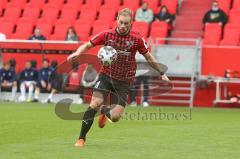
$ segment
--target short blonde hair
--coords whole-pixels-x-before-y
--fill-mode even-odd
[[[133,11],[132,10],[128,8],[125,8],[121,10],[118,12],[117,20],[119,17],[120,16],[130,16],[131,18],[131,22],[133,19]]]

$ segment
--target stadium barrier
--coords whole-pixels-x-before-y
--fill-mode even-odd
[[[201,73],[200,80],[205,82],[204,87],[199,87],[197,88],[195,97],[194,104],[198,106],[212,106],[216,105],[216,101],[218,104],[218,106],[230,106],[237,107],[240,105],[237,103],[226,102],[226,91],[222,91],[218,95],[219,89],[225,90],[224,89],[228,88],[228,90],[230,90],[235,93],[239,93],[239,83],[237,83],[233,78],[232,82],[223,82],[226,81],[231,81],[231,79],[228,79],[224,78],[224,74],[227,69],[240,71],[240,66],[239,62],[240,56],[240,47],[235,46],[237,47],[213,46],[205,46],[202,48],[201,65]],[[223,81],[221,85],[219,85],[219,88],[216,88],[216,84],[217,86],[220,78],[222,82]],[[219,102],[220,98],[223,102]],[[213,82],[216,81],[218,82]],[[228,104],[223,104],[226,103]]]
[[[211,46],[207,46],[201,47],[201,42],[194,46],[197,53],[197,60],[194,62],[189,62],[189,65],[186,65],[183,57],[191,59],[192,56],[185,55],[187,50],[193,46],[187,46],[171,44],[170,39],[168,39],[168,44],[162,45],[161,49],[156,48],[160,46],[155,43],[151,43],[152,51],[160,61],[164,63],[169,66],[169,70],[172,71],[171,77],[175,73],[172,68],[176,67],[175,71],[181,71],[180,67],[185,71],[190,68],[192,63],[196,66],[194,73],[190,78],[190,90],[192,93],[192,101],[193,105],[198,106],[213,106],[216,95],[216,85],[213,83],[207,85],[207,87],[196,87],[196,91],[192,91],[193,84],[192,81],[204,80],[205,82],[210,77],[214,79],[215,78],[223,77],[226,69],[240,70],[239,67],[240,51],[240,47],[229,47]],[[72,52],[76,50],[81,43],[76,42],[54,41],[38,41],[16,40],[7,40],[5,41],[0,41],[1,54],[0,55],[1,61],[10,60],[8,59],[15,58],[17,61],[17,72],[24,67],[24,63],[29,60],[36,59],[38,63],[38,69],[40,63],[43,58],[47,58],[51,60],[56,60],[60,63],[64,62],[67,56]],[[89,50],[89,54],[96,54],[99,48],[98,46],[93,49]],[[177,82],[173,85],[177,86],[180,82],[181,83],[187,84],[177,77],[176,76]],[[237,87],[235,85],[230,88],[237,92]],[[153,99],[152,103],[158,105],[160,103]],[[182,63],[178,62],[182,60]],[[168,99],[172,101],[172,98]],[[234,106],[237,104],[231,104]]]

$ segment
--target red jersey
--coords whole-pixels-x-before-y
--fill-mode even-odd
[[[101,72],[114,79],[120,80],[123,81],[131,81],[135,78],[136,68],[137,66],[135,57],[137,50],[140,54],[144,54],[148,52],[148,48],[146,43],[142,35],[139,33],[135,31],[130,31],[129,34],[125,35],[121,35],[115,30],[117,29],[112,29],[101,32],[92,38],[90,41],[94,46],[97,45],[112,46],[117,52],[117,60],[110,66],[106,66],[102,67]]]

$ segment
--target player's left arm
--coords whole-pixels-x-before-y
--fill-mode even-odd
[[[161,76],[163,80],[168,81],[169,81],[168,77],[164,74],[164,72],[161,67],[159,63],[158,64],[155,58],[154,58],[150,52],[148,52],[144,54],[143,55],[148,63],[149,63],[149,65],[157,71],[158,71]]]

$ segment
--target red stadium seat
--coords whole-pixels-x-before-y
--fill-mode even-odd
[[[96,19],[97,11],[97,10],[93,8],[89,8],[85,6],[83,6],[81,10],[80,16],[79,19],[88,19],[90,21],[94,21]]]
[[[38,18],[40,14],[40,9],[37,5],[31,4],[27,4],[25,7],[23,14],[23,17],[26,17],[31,18],[34,23],[35,23]]]
[[[31,1],[27,4],[29,5],[29,4],[33,5],[37,5],[40,9],[44,9],[43,8],[45,4],[45,0],[29,0]]]
[[[138,0],[124,0],[123,3],[124,6],[128,7],[134,11],[134,12],[138,9],[140,5],[140,1]]]
[[[114,21],[111,21],[111,22],[107,20],[102,19],[100,20],[96,20],[93,25],[94,26],[101,26],[99,25],[107,26],[107,28],[112,28],[113,24],[112,22]]]
[[[162,21],[154,21],[151,25],[151,27],[156,28],[162,28],[160,29],[168,30],[168,24],[166,22]]]
[[[102,4],[102,0],[86,0],[86,2],[84,6],[88,6],[89,7],[97,9],[95,10],[99,10],[99,9]]]
[[[123,5],[125,5],[134,6],[138,8],[140,5],[140,0],[123,0]]]
[[[163,5],[167,6],[168,9],[171,14],[176,14],[177,10],[178,2],[178,0],[162,0],[161,3],[161,5]]]
[[[53,4],[59,8],[61,8],[63,5],[65,0],[48,0],[48,4]]]
[[[87,41],[89,37],[91,29],[91,26],[87,24],[75,23],[74,27],[78,36],[80,41]]]
[[[233,7],[231,8],[238,9],[240,8],[240,0],[234,0],[233,3]]]
[[[79,10],[78,7],[76,5],[72,4],[65,4],[64,6],[63,4],[62,11],[65,10],[70,10],[71,9],[77,12],[78,14]]]
[[[1,17],[3,13],[3,9],[1,5],[0,7],[0,17]]]
[[[231,12],[229,16],[229,23],[237,25],[240,25],[240,13],[237,13]]]
[[[119,10],[121,10],[125,8],[128,8],[132,10],[135,15],[136,10],[137,12],[138,7],[133,6],[129,5],[123,5],[119,7]]]
[[[230,10],[230,14],[240,14],[240,9],[236,9],[234,8]]]
[[[78,10],[80,10],[83,3],[83,0],[67,0],[67,4],[76,6]]]
[[[107,20],[111,22],[113,22],[115,20],[116,16],[116,11],[113,9],[109,10],[111,9],[107,10],[106,9],[104,10],[100,10],[98,19],[103,20]]]
[[[7,7],[5,10],[4,17],[8,17],[9,19],[9,17],[13,19],[14,23],[16,23],[16,20],[20,17],[21,13],[21,9],[16,7]]]
[[[105,24],[98,25],[96,22],[96,25],[94,25],[92,33],[93,36],[99,33],[100,32],[101,32],[110,28],[108,24],[105,23]]]
[[[74,6],[70,5],[64,5],[62,9],[60,19],[65,19],[69,20],[72,24],[74,23],[77,17],[78,13],[77,7],[76,9]]]
[[[6,5],[8,6],[17,7],[23,9],[26,3],[26,0],[12,0]]]
[[[102,6],[106,6],[111,7],[111,8],[116,10],[117,11],[118,10],[120,6],[121,0],[104,0],[104,5]]]
[[[27,40],[31,35],[20,33],[15,33],[11,35],[10,38],[11,39],[16,39],[23,40]]]
[[[218,45],[221,38],[222,28],[222,26],[218,24],[214,23],[209,23],[205,25],[204,39],[203,42],[204,45]]]
[[[48,9],[46,10],[52,9],[56,9],[60,10],[61,8],[60,7],[56,5],[51,3],[48,3],[44,5],[43,10]]]
[[[43,13],[42,14],[41,19],[46,19],[52,22],[53,25],[54,23],[58,17],[59,15],[59,8],[52,4],[46,4],[43,9]]]
[[[110,5],[102,5],[99,10],[99,14],[100,13],[105,10],[114,10],[116,13],[118,11],[119,7],[115,8]]]
[[[138,31],[143,34],[145,38],[149,35],[148,34],[149,27],[148,23],[144,22],[133,22],[133,28],[132,26],[133,30],[134,30]]]
[[[154,39],[157,38],[163,38],[167,37],[168,33],[168,24],[164,22],[156,21],[152,23],[150,34],[150,37]]]
[[[7,4],[8,0],[0,0],[0,6],[3,8],[5,8],[6,4]]]
[[[11,33],[12,34],[14,27],[14,23],[12,19],[11,18],[7,18],[3,17],[4,18],[0,18],[0,24],[1,22],[0,28],[0,32],[5,34],[7,38],[10,37]]]
[[[14,22],[12,18],[10,17],[0,17],[0,23],[4,22],[13,23],[14,25]]]
[[[13,39],[26,39],[31,36],[33,30],[33,26],[34,26],[31,20],[32,19],[20,18],[18,21],[16,29],[16,32],[13,34],[12,34],[10,38]]]
[[[29,35],[32,33],[33,29],[33,23],[30,21],[25,20],[27,19],[22,18],[21,17],[18,21],[16,29],[16,33],[19,33]]]
[[[55,25],[69,25],[69,26],[73,24],[67,19],[58,19],[55,23]]]
[[[150,10],[151,8],[154,13],[157,12],[158,12],[159,2],[159,0],[144,0],[144,2],[147,2],[149,6]]]
[[[65,35],[52,34],[54,35],[50,35],[49,40],[55,40],[60,41],[58,40],[63,41],[65,40]]]
[[[226,25],[224,29],[224,35],[223,39],[220,43],[220,45],[223,45],[227,46],[225,45],[237,46],[239,42],[240,33],[240,29],[234,26],[228,25]]]
[[[71,26],[71,24],[64,20],[59,20],[57,21],[56,21],[55,25],[54,34],[62,37],[65,37],[67,33],[67,29]]]
[[[34,26],[36,24],[36,20],[34,21],[33,22],[32,18],[28,17],[22,17],[18,19],[17,22],[17,23],[21,22],[22,23],[32,23]]]
[[[75,21],[74,25],[82,25],[80,24],[86,25],[90,25],[88,26],[93,27],[93,25],[94,21],[90,19],[85,18],[83,19],[79,19],[76,21]]]
[[[218,0],[219,4],[219,6],[227,15],[229,13],[231,2],[231,0]]]
[[[47,23],[44,21],[40,19],[37,23],[36,26],[36,28],[39,28],[42,34],[48,39],[49,35],[51,34],[52,30],[53,27],[51,23]]]

